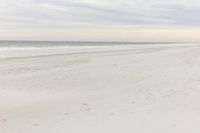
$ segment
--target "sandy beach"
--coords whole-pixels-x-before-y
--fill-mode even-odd
[[[70,50],[64,49],[52,49],[9,50],[1,51],[0,58],[0,133],[199,133],[200,113],[200,45],[170,45],[166,45],[119,47],[71,48]]]

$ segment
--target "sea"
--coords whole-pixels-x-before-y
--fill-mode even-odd
[[[132,49],[136,50],[138,49],[155,48],[177,46],[184,45],[187,43],[179,42],[129,42],[92,42],[64,41],[0,41],[0,59],[7,58],[11,58],[33,56],[47,55],[60,54],[71,54],[80,53],[108,51],[117,50],[128,50]]]
[[[91,46],[121,46],[138,45],[151,45],[173,44],[182,44],[186,42],[89,42],[83,41],[85,42],[75,41],[0,41],[0,48],[33,48],[50,47],[74,47]]]

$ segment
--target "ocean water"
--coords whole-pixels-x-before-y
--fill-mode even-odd
[[[77,53],[106,51],[119,50],[128,50],[132,49],[133,50],[153,48],[166,47],[185,45],[185,43],[162,42],[63,42],[59,41],[55,42],[45,41],[0,41],[0,59],[5,58],[21,57],[34,56],[46,55],[61,54],[72,54]]]
[[[73,42],[67,41],[69,42],[61,41],[0,41],[0,48],[34,48],[51,47],[73,47],[90,46],[122,46],[139,45],[150,45],[167,44],[182,44],[184,43],[167,42]]]

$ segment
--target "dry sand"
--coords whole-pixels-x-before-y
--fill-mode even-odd
[[[34,52],[29,56],[10,56],[0,58],[0,133],[200,133],[200,45],[158,46],[148,46],[125,48],[120,50],[120,48],[103,48],[99,51],[95,51],[85,49],[83,53],[81,49],[71,53],[65,51],[54,53],[50,52],[45,54],[34,54]]]

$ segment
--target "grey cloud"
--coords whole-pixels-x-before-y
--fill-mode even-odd
[[[67,0],[19,0],[17,5],[15,0],[2,0],[0,3],[3,11],[0,10],[1,15],[0,19],[0,23],[5,24],[6,20],[11,25],[16,25],[47,26],[47,25],[52,26],[65,27],[73,25],[77,26],[86,24],[97,25],[129,25],[133,26],[142,25],[174,25],[197,26],[200,24],[200,20],[198,16],[200,12],[200,8],[188,4],[187,1],[178,1],[174,3],[164,0],[161,2],[157,0],[134,0],[136,1],[128,0],[104,0],[85,1],[77,0],[73,1]],[[93,2],[101,2],[96,4]],[[193,2],[197,2],[196,0]]]

